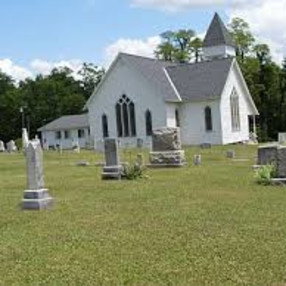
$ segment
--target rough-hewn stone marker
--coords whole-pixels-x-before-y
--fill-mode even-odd
[[[150,162],[151,166],[158,167],[179,167],[184,165],[185,161],[185,154],[182,148],[180,136],[180,128],[175,128],[165,127],[153,131],[152,140],[152,152],[150,152]]]

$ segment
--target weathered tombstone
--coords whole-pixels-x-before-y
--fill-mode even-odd
[[[279,133],[278,136],[278,140],[279,144],[285,144],[286,142],[286,133]]]
[[[164,127],[153,131],[152,138],[152,151],[149,156],[150,160],[151,166],[156,167],[180,167],[184,165],[185,161],[185,155],[181,145],[180,132],[179,128]]]
[[[258,149],[258,165],[264,165],[276,163],[277,155],[277,150],[278,146],[276,145],[263,145],[265,146],[260,146]]]
[[[5,146],[4,142],[0,140],[0,153],[3,152],[5,152]]]
[[[72,150],[76,153],[80,153],[80,145],[78,141],[79,140],[73,140],[72,145]]]
[[[7,145],[7,151],[10,153],[12,153],[17,151],[17,147],[14,140],[12,140],[8,142]]]
[[[137,163],[139,166],[143,166],[144,163],[143,160],[144,162],[143,158],[143,154],[139,153],[141,154],[137,154]]]
[[[232,159],[234,159],[236,156],[235,150],[228,150],[226,153],[226,157]]]
[[[278,147],[277,150],[277,162],[276,166],[277,174],[276,174],[278,178],[286,178],[286,147]]]
[[[22,208],[28,210],[39,210],[47,208],[51,206],[53,199],[49,194],[48,189],[44,188],[43,158],[43,154],[41,146],[39,140],[31,140],[26,150],[27,179],[27,190],[24,191],[24,197],[22,201]]]
[[[103,179],[121,179],[122,169],[122,167],[119,161],[118,146],[118,141],[115,139],[111,138],[107,138],[104,140],[105,166],[103,167],[102,178]]]
[[[252,132],[250,132],[249,137],[249,144],[258,144],[258,137],[256,133]]]
[[[201,155],[194,155],[193,160],[193,162],[195,166],[200,166],[202,162]]]
[[[200,148],[203,149],[211,149],[212,145],[209,143],[202,143],[201,145],[200,143]]]
[[[22,146],[24,154],[26,153],[26,150],[29,144],[29,142],[28,133],[26,128],[23,128],[22,131]]]
[[[142,138],[138,138],[137,141],[137,148],[142,149],[140,148],[144,148],[143,147],[144,142]]]

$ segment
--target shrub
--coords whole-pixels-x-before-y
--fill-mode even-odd
[[[135,163],[131,165],[125,165],[123,168],[123,172],[122,176],[128,180],[135,180],[139,178],[143,178],[144,177],[143,174],[144,170],[143,166],[137,163]]]
[[[276,177],[276,169],[275,165],[271,164],[268,165],[262,166],[257,170],[256,175],[256,179],[258,183],[263,185],[267,185],[271,184],[271,179]]]

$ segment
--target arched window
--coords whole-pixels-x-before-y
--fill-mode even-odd
[[[205,109],[205,125],[206,131],[211,131],[213,130],[212,121],[212,111],[210,107],[208,105]]]
[[[104,113],[102,116],[102,126],[103,138],[109,137],[108,124],[108,120],[106,115]]]
[[[152,115],[150,110],[147,110],[145,113],[145,118],[146,130],[146,134],[147,136],[151,136],[152,134]]]
[[[239,97],[237,93],[235,87],[232,91],[230,98],[231,119],[232,129],[233,132],[240,131],[240,118],[239,101]]]
[[[177,109],[175,110],[175,114],[176,126],[179,127],[180,127],[180,121],[179,110]]]
[[[131,137],[136,136],[136,125],[135,106],[133,102],[125,95],[123,95],[119,100],[116,105],[116,113],[117,129],[118,137]]]

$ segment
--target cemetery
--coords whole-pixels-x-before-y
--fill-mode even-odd
[[[104,152],[64,150],[60,153],[56,151],[45,151],[41,159],[36,139],[28,145],[25,154],[4,152],[0,154],[1,244],[1,258],[0,277],[1,285],[208,285],[274,285],[275,281],[284,281],[286,256],[285,245],[286,225],[286,213],[285,188],[280,186],[262,186],[256,183],[252,166],[257,163],[257,146],[241,145],[182,148],[186,164],[180,168],[146,168],[146,178],[135,180],[102,180],[106,169],[95,162],[104,162],[108,165],[120,167],[122,163],[144,162],[148,165],[150,161],[150,149],[122,149],[110,142],[107,147],[117,154],[108,157]],[[34,198],[45,198],[54,204],[46,210],[31,211],[24,200]],[[28,177],[39,162],[36,177]],[[88,162],[83,169],[77,162]],[[30,155],[39,157],[39,161],[35,158],[29,163]],[[28,183],[32,192],[24,191]]]

